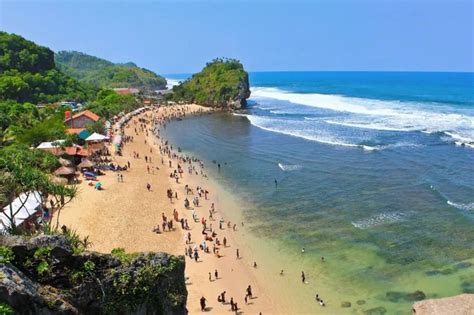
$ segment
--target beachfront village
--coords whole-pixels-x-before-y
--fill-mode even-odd
[[[206,165],[196,157],[184,154],[182,149],[161,136],[161,132],[172,119],[178,121],[193,115],[204,115],[212,111],[244,106],[249,95],[248,76],[239,62],[231,59],[217,59],[207,64],[201,73],[171,91],[165,88],[166,81],[155,74],[133,66],[118,65],[79,53],[54,53],[19,36],[1,32],[1,43],[13,43],[4,51],[11,57],[2,61],[0,113],[2,117],[0,166],[1,174],[0,253],[1,269],[1,313],[15,312],[36,314],[131,313],[141,310],[151,314],[181,314],[208,311],[218,314],[232,312],[270,313],[277,305],[262,289],[250,269],[257,269],[257,263],[238,245],[234,236],[245,229],[244,222],[230,221],[221,210],[215,190],[209,182]],[[96,64],[85,73],[96,85],[81,83],[61,72],[58,68],[74,76],[78,74],[69,67],[60,67],[73,59]],[[199,80],[204,76],[213,77],[228,87],[217,92],[208,80]],[[111,67],[121,75],[112,82],[96,79],[105,71],[110,78]],[[121,86],[124,76],[134,81]],[[207,106],[193,105],[193,99]]]

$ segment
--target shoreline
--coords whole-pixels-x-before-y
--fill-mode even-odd
[[[112,171],[107,171],[106,175],[99,178],[103,185],[105,191],[96,191],[85,182],[78,185],[80,192],[78,197],[62,211],[60,223],[76,230],[83,237],[88,235],[92,243],[90,250],[108,253],[114,248],[123,247],[127,252],[150,251],[162,251],[177,255],[184,255],[184,236],[187,230],[181,230],[179,222],[174,222],[174,230],[170,232],[153,233],[153,228],[161,223],[162,212],[169,218],[173,218],[173,209],[178,210],[179,216],[188,219],[192,240],[202,241],[200,223],[192,223],[192,211],[184,209],[183,202],[185,194],[184,185],[205,187],[209,192],[209,200],[200,197],[200,204],[195,213],[200,217],[208,218],[207,212],[213,201],[217,210],[214,216],[220,218],[220,201],[215,191],[215,183],[202,176],[191,176],[185,171],[177,184],[169,173],[175,169],[167,167],[168,158],[163,156],[164,166],[160,160],[159,140],[155,139],[150,131],[146,137],[144,131],[134,135],[134,141],[124,145],[122,156],[111,156],[113,162],[122,165],[131,162],[131,168],[123,174],[124,182],[119,184]],[[230,312],[230,305],[219,303],[216,298],[221,292],[226,291],[226,303],[232,296],[241,312],[269,314],[284,313],[291,309],[271,299],[265,287],[253,273],[253,268],[245,257],[246,248],[235,235],[240,232],[240,225],[235,232],[231,228],[217,229],[219,221],[207,221],[213,225],[220,240],[225,236],[228,241],[228,246],[220,249],[221,259],[200,250],[198,263],[186,257],[186,271],[188,298],[187,307],[190,314],[200,312],[199,299],[204,296],[210,311],[214,313]],[[132,125],[140,119],[153,113],[165,119],[175,115],[177,109],[185,109],[187,115],[212,111],[212,109],[192,104],[163,107],[142,113],[132,118],[124,129],[126,136],[133,133]],[[169,187],[178,193],[179,199],[170,204],[166,197],[166,191]],[[248,284],[252,286],[253,298],[245,305],[244,298]],[[152,163],[146,163],[143,158],[146,154],[152,156]],[[235,259],[237,247],[244,257]],[[135,151],[140,155],[140,159],[135,159],[131,154]],[[152,166],[153,174],[147,174],[147,166]],[[146,186],[147,181],[151,184],[151,192],[147,191]],[[216,281],[214,271],[218,269],[219,277]],[[175,166],[176,161],[174,157],[171,163]],[[146,129],[153,128],[147,124]],[[197,168],[198,163],[192,163]],[[209,282],[209,272],[212,280]]]

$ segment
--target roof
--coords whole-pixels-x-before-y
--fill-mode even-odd
[[[58,176],[65,175],[71,175],[75,174],[75,169],[72,167],[61,166],[61,167],[57,169],[54,173],[54,175]]]
[[[68,128],[67,130],[66,128],[66,133],[69,134],[79,134],[83,131],[87,129],[85,128]]]
[[[139,93],[139,89],[133,88],[115,88],[113,89],[116,93],[121,94],[134,94]]]
[[[57,141],[47,142],[43,142],[35,148],[39,149],[51,149],[56,148],[60,146],[59,144],[65,141],[66,140],[55,140]]]
[[[77,166],[80,168],[89,168],[94,166],[94,165],[90,160],[86,159],[85,159]]]
[[[108,137],[104,135],[103,135],[100,134],[95,132],[84,140],[89,141],[103,141],[108,139]]]
[[[23,193],[13,201],[10,205],[6,205],[0,213],[0,231],[4,232],[11,226],[10,221],[8,218],[10,215],[10,206],[12,206],[13,213],[19,210],[19,212],[14,215],[14,221],[17,226],[24,222],[26,220],[32,215],[36,213],[40,204],[41,197],[39,192],[31,192],[27,193]],[[5,210],[8,215],[9,216],[5,215]]]
[[[66,122],[72,119],[76,119],[82,116],[85,116],[92,120],[96,122],[96,120],[97,122],[100,118],[101,117],[91,111],[87,110],[86,110],[71,116],[73,117],[65,120]]]

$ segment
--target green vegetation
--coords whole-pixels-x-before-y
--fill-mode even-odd
[[[180,269],[184,270],[184,261],[172,255],[167,266],[151,264],[148,258],[143,265],[132,274],[128,272],[117,271],[114,275],[115,279],[112,286],[105,294],[106,302],[105,300],[106,311],[109,313],[114,313],[125,310],[130,311],[136,311],[137,307],[145,303],[152,305],[159,313],[163,313],[163,297],[152,290],[156,287],[156,283],[160,281],[163,285],[167,287],[166,293],[168,298],[167,302],[174,306],[182,304],[183,300],[182,292],[185,291],[185,286],[184,281],[173,281],[162,275],[168,274]]]
[[[57,217],[56,228],[59,223],[59,216],[61,211],[77,194],[77,188],[74,186],[67,186],[53,182],[49,174],[53,170],[59,165],[56,157],[49,153],[38,150],[31,150],[25,146],[12,146],[0,151],[0,199],[2,208],[10,203],[18,196],[25,194],[26,197],[32,196],[33,192],[38,192],[42,203],[48,201],[48,205],[51,211],[57,213]],[[9,232],[13,235],[22,231],[17,229],[14,218],[18,211],[10,207],[4,213],[10,222]],[[26,202],[27,198],[23,197],[23,202]]]
[[[11,248],[3,246],[0,246],[0,263],[3,264],[13,261],[14,257],[13,250],[12,252]]]
[[[54,61],[54,54],[50,49],[40,46],[17,35],[0,32],[0,100],[13,100],[18,102],[49,103],[66,99],[71,100],[82,101],[87,99],[95,93],[92,88],[84,86],[56,69]]]
[[[0,315],[8,315],[13,314],[13,310],[8,304],[4,303],[0,303]]]
[[[101,90],[97,95],[96,101],[90,104],[87,108],[102,117],[108,119],[121,112],[128,112],[140,107],[140,104],[134,96],[130,95],[126,95],[118,94],[111,90]]]
[[[126,253],[124,248],[113,248],[111,252],[112,256],[117,257],[122,263],[126,263],[132,261],[133,258],[137,257],[138,254],[134,253]]]
[[[238,101],[245,106],[245,100],[250,95],[248,79],[248,75],[239,61],[234,59],[216,59],[207,64],[205,68],[200,72],[192,76],[192,78],[173,88],[174,94],[169,97],[176,101],[180,101],[195,102],[203,105],[224,107],[228,106],[232,102]]]
[[[61,71],[70,76],[84,83],[103,88],[128,87],[152,90],[164,89],[166,86],[166,80],[162,77],[147,69],[137,67],[134,63],[119,64],[115,64],[109,61],[82,53],[73,51],[61,51],[55,55],[56,63]]]

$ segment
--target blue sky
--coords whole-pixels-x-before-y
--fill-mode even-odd
[[[291,70],[360,70],[375,71],[379,70],[410,71],[474,71],[473,0],[377,0],[271,1],[267,0],[239,1],[146,1],[142,0],[116,1],[46,1],[0,0],[0,30],[16,33],[55,50],[77,50],[117,62],[133,61],[139,65],[161,73],[188,73],[198,71],[208,61],[216,57],[233,57],[241,60],[249,71]]]

